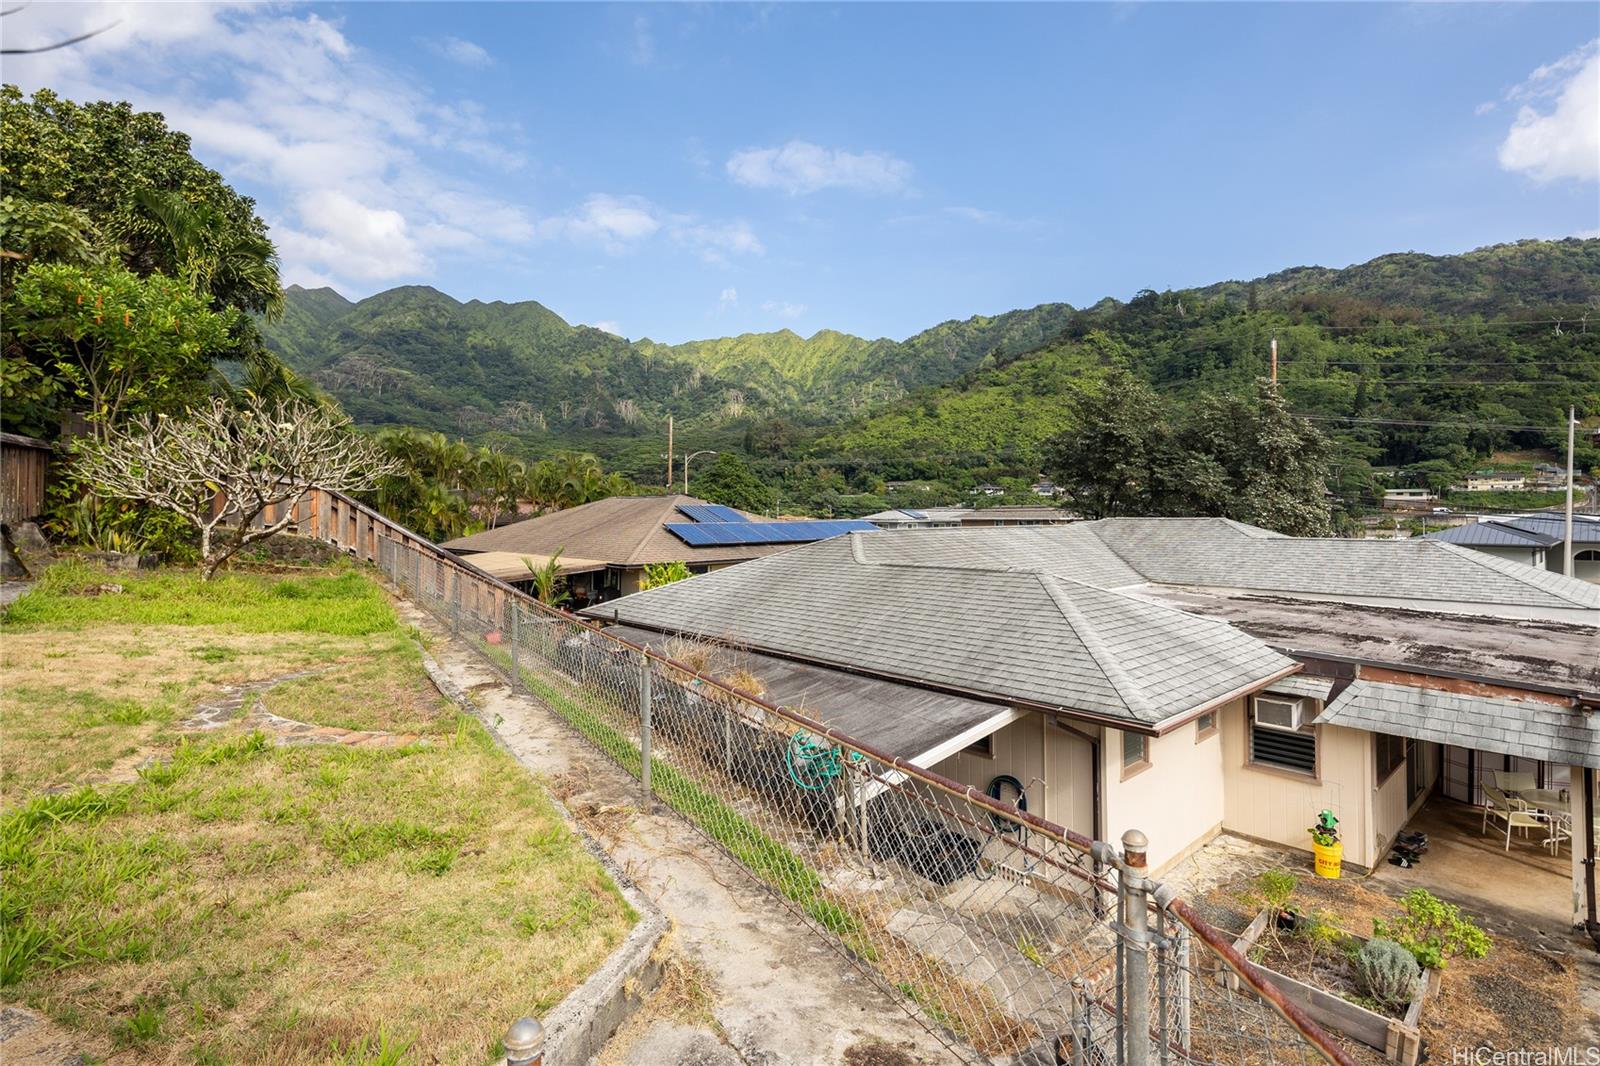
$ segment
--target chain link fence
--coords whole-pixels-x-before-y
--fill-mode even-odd
[[[887,990],[962,1060],[1077,1064],[1350,1062],[1340,1050],[1191,910],[1143,875],[1142,837],[1129,833],[1121,850],[1086,838],[838,733],[803,712],[762,701],[760,681],[738,650],[684,639],[652,652],[537,602],[340,495],[317,492],[302,501],[301,529],[375,563],[397,588],[478,650],[518,690],[537,699],[637,781],[641,801],[669,806],[791,908],[849,963]]]

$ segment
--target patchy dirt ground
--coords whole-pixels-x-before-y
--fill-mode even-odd
[[[1490,952],[1484,959],[1452,958],[1443,971],[1439,992],[1424,1007],[1421,1022],[1423,1039],[1433,1062],[1450,1062],[1452,1050],[1482,1047],[1505,1051],[1554,1046],[1588,1047],[1589,1038],[1582,1012],[1574,1009],[1579,1000],[1580,968],[1575,955],[1539,949],[1518,936],[1493,934]],[[1370,937],[1374,918],[1393,919],[1403,911],[1398,900],[1357,880],[1323,880],[1302,874],[1289,901],[1303,911],[1315,913],[1346,931]],[[1215,882],[1195,900],[1207,919],[1235,936],[1242,933],[1263,903],[1252,876]],[[1351,1040],[1343,1042],[1358,1062],[1382,1063],[1383,1056]]]

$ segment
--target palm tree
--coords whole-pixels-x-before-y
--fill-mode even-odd
[[[285,302],[275,248],[267,237],[225,224],[214,206],[192,204],[175,191],[146,189],[135,194],[138,205],[162,226],[171,244],[176,275],[194,292],[211,296],[219,303],[262,313],[271,320],[282,314]]]
[[[564,548],[559,548],[541,565],[535,566],[531,559],[524,557],[523,562],[531,574],[537,600],[549,606],[556,607],[568,601],[570,597],[565,578],[561,574],[559,560]]]

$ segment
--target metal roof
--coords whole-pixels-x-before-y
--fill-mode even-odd
[[[524,554],[500,551],[474,553],[466,558],[475,566],[501,580],[511,582],[531,580],[531,569],[540,568],[548,563],[550,556],[542,554]],[[608,564],[604,561],[572,557],[562,553],[558,560],[558,571],[564,575],[604,570]]]
[[[895,561],[894,552],[877,550],[911,536],[932,545],[955,533],[913,531],[850,535],[608,602],[585,613],[639,627],[702,637],[751,649],[1003,701],[1012,700],[1149,726],[1217,702],[1296,669],[1297,663],[1227,624],[1178,611],[1033,567]]]
[[[1317,718],[1315,723],[1344,726],[1550,762],[1600,768],[1600,715],[1541,701],[1469,695],[1357,679],[1344,689]]]
[[[1432,540],[1472,547],[1548,548],[1561,543],[1561,538],[1519,528],[1509,523],[1493,520],[1480,522],[1473,522],[1426,534],[1423,539]]]

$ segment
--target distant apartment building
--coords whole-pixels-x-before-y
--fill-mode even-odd
[[[1527,488],[1527,479],[1525,475],[1485,471],[1479,471],[1466,478],[1465,490],[1470,492],[1491,491],[1520,491]]]

